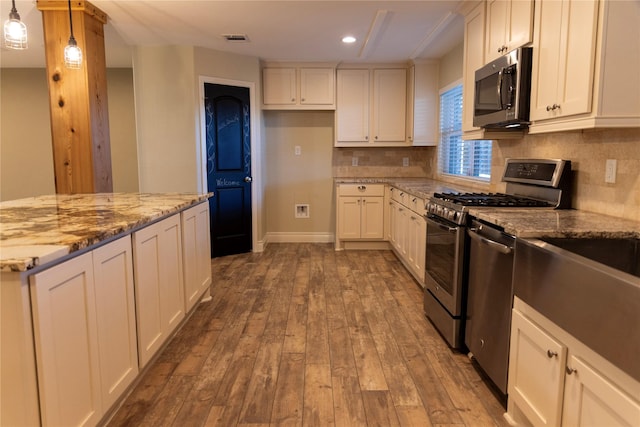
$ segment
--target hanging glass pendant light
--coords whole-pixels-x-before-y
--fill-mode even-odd
[[[68,0],[69,17],[70,25],[70,36],[68,44],[64,50],[64,61],[67,68],[73,69],[77,69],[81,68],[82,62],[82,52],[75,39],[73,33],[72,13],[71,4],[71,0]]]
[[[8,48],[20,50],[28,48],[27,37],[27,26],[22,22],[15,6],[15,0],[12,0],[12,8],[8,19],[4,25],[4,32],[5,46]]]

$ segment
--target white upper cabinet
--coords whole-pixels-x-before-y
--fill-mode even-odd
[[[280,63],[263,67],[263,109],[285,110],[290,109],[313,110],[335,110],[335,66],[325,65],[297,65],[285,66]]]
[[[530,118],[532,122],[529,133],[537,133],[603,127],[638,127],[640,122],[640,96],[630,96],[640,92],[640,9],[636,2],[584,0],[564,0],[560,1],[537,1],[535,7],[534,32],[534,53],[532,69],[531,108]]]
[[[533,8],[534,4],[533,0],[488,0],[486,7],[486,25],[487,27],[485,49],[485,61],[488,62],[512,50],[529,43],[532,41],[533,16]]]
[[[434,61],[416,63],[409,69],[408,84],[407,127],[407,139],[410,144],[414,146],[433,146],[437,145],[439,130],[438,122],[439,106],[439,101],[438,74],[439,70],[438,63]]]
[[[473,126],[474,100],[475,78],[475,71],[484,65],[485,7],[485,3],[480,3],[471,11],[465,16],[464,33],[463,83],[463,107],[462,128],[463,132],[469,132],[478,131],[481,129]]]
[[[406,140],[407,78],[407,70],[403,68],[389,68],[387,69],[339,69],[337,73],[336,141],[336,146],[383,146],[408,145]]]

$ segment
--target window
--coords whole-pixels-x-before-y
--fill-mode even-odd
[[[444,90],[440,95],[440,138],[438,163],[439,173],[473,178],[486,181],[490,180],[492,140],[480,140],[466,141],[462,140],[462,85],[458,84],[456,86]]]

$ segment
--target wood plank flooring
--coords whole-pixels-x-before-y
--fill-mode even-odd
[[[235,255],[212,260],[213,281],[211,302],[201,304],[150,368],[110,421],[109,426],[326,426],[507,426],[502,416],[504,409],[466,355],[450,350],[422,313],[422,291],[391,251],[335,251],[331,244],[270,244],[263,253]]]

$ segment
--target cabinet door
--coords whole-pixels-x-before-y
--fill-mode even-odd
[[[383,197],[363,197],[361,207],[361,238],[372,239],[382,239],[384,235],[384,210]]]
[[[300,68],[300,104],[305,105],[333,105],[335,102],[335,70],[332,68]]]
[[[42,425],[96,425],[103,415],[100,391],[99,350],[98,346],[92,257],[91,253],[87,253],[31,276],[30,281],[34,323],[34,338],[35,342]]]
[[[405,141],[406,135],[407,76],[406,69],[381,69],[373,71],[373,100],[372,104],[373,112],[373,142],[392,142]]]
[[[591,112],[595,63],[595,50],[597,30],[598,0],[564,0],[563,15],[567,17],[561,31],[561,39],[566,41],[566,46],[561,53],[559,66],[560,74],[558,80],[559,84],[557,102],[560,107],[558,110],[561,117]]]
[[[512,310],[512,317],[510,349],[508,391],[509,397],[535,426],[556,426],[560,425],[562,394],[564,383],[564,372],[567,353],[567,348],[553,338],[517,310]]]
[[[486,40],[485,61],[488,62],[501,56],[505,53],[507,48],[506,43],[506,30],[509,5],[509,0],[488,0],[486,3]]]
[[[263,103],[266,105],[292,105],[296,104],[296,92],[297,88],[296,77],[296,68],[265,68],[263,71]]]
[[[420,282],[424,280],[426,253],[426,221],[424,217],[415,213],[411,213],[411,225],[412,259],[412,266],[417,277]]]
[[[629,396],[579,357],[573,355],[569,357],[567,366],[571,373],[566,375],[564,396],[563,425],[572,426],[640,426],[640,408],[639,395]]]
[[[597,0],[564,0],[564,1],[540,2],[536,3],[534,41],[536,46],[532,68],[531,110],[530,117],[532,121],[561,117],[590,112],[591,106],[595,60],[595,49],[597,18]]]
[[[389,234],[388,239],[392,246],[397,249],[397,237],[398,215],[398,203],[390,199],[389,204]]]
[[[134,257],[135,267],[134,271],[135,279],[138,334],[138,344],[140,367],[144,366],[162,345],[170,333],[179,323],[184,316],[184,296],[182,272],[181,236],[179,215],[175,215],[157,223],[148,226],[134,233]]]
[[[485,36],[484,32],[485,26],[485,3],[481,1],[465,18],[464,43],[463,74],[463,97],[462,130],[466,132],[480,129],[473,126],[474,101],[475,79],[475,71],[479,68],[484,65]]]
[[[182,227],[183,263],[185,298],[185,311],[188,313],[206,290],[207,287],[211,285],[211,262],[209,232],[209,210],[208,203],[205,202],[186,210],[182,212]]]
[[[107,408],[113,405],[138,375],[138,362],[132,253],[131,236],[127,236],[99,248],[93,251],[93,262],[96,304],[102,398],[103,406]]]
[[[532,41],[533,11],[533,0],[488,0],[486,8],[486,39],[485,61],[487,63],[510,51],[526,44]]]
[[[505,30],[506,31],[505,38],[507,49],[505,53],[512,50],[525,45],[532,41],[533,20],[534,0],[509,0],[508,12]]]
[[[338,142],[367,142],[369,138],[369,70],[337,70],[337,77],[336,129],[336,137]]]
[[[355,239],[360,238],[361,210],[361,197],[338,197],[338,236],[342,239]]]
[[[400,254],[403,258],[407,258],[408,240],[409,214],[409,210],[405,207],[399,204],[398,211],[398,223],[397,234],[398,250]]]

